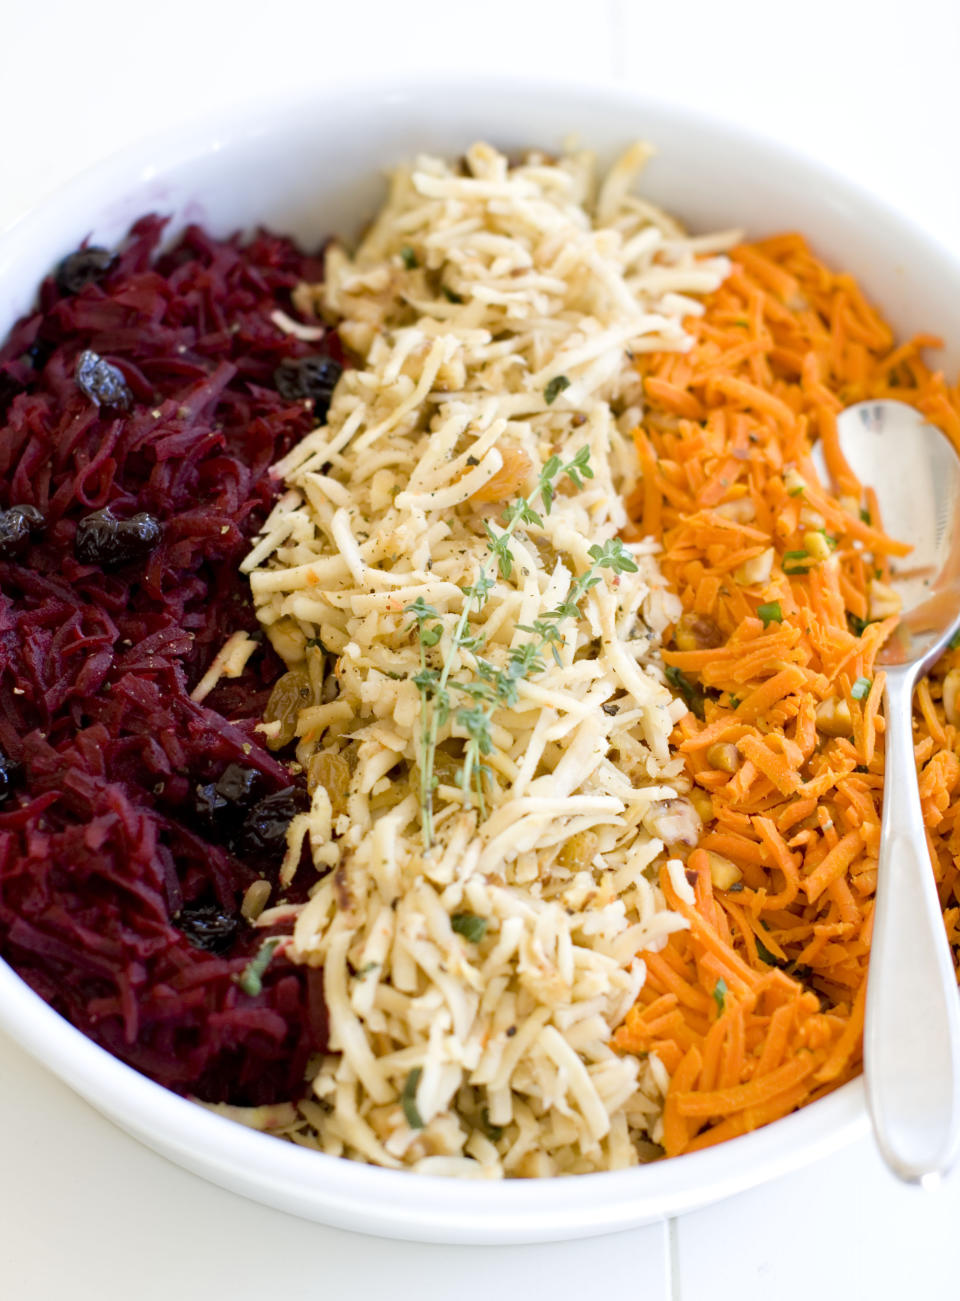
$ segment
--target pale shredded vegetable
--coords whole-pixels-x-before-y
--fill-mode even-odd
[[[597,187],[590,155],[531,156],[516,167],[489,145],[475,144],[460,167],[426,156],[393,175],[389,198],[358,250],[328,249],[325,284],[297,290],[296,303],[326,312],[362,363],[342,374],[327,419],[276,467],[287,487],[246,562],[260,620],[304,693],[296,711],[297,760],[307,772],[313,807],[293,822],[281,883],[292,879],[306,838],[324,875],[296,914],[288,955],[323,969],[331,1042],[289,1137],[337,1155],[428,1172],[497,1178],[619,1168],[654,1155],[665,1080],[660,1063],[613,1051],[608,1041],[645,980],[640,951],[659,948],[684,921],[667,909],[656,881],[667,835],[698,823],[667,739],[683,707],[662,682],[658,637],[680,610],[661,580],[652,545],[615,543],[636,469],[629,431],[641,400],[631,357],[640,351],[688,348],[682,322],[724,278],[731,235],[695,240],[629,190],[649,151],[633,147]],[[523,497],[529,512],[510,532],[508,509]],[[290,720],[267,717],[267,733],[279,743]],[[446,682],[449,710],[439,709],[436,681]],[[556,497],[544,502],[544,474]]]

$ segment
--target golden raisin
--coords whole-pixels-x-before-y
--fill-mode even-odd
[[[558,864],[565,869],[574,872],[586,869],[591,863],[597,852],[599,840],[595,833],[589,830],[583,830],[570,837],[564,844],[559,852],[557,859]]]
[[[268,738],[267,747],[273,750],[280,749],[292,741],[296,733],[296,724],[300,711],[312,703],[313,695],[308,672],[301,670],[291,670],[280,677],[274,685],[264,715],[265,722],[279,722],[281,726],[276,734]]]
[[[723,634],[715,622],[708,617],[691,613],[685,613],[680,618],[676,626],[674,638],[677,648],[682,651],[691,651],[716,648],[724,643]]]
[[[471,500],[475,503],[492,503],[511,499],[528,483],[533,466],[530,458],[522,449],[501,448],[502,462],[500,469],[482,487],[472,494]]]
[[[320,785],[324,787],[330,800],[332,813],[336,817],[347,812],[347,802],[349,793],[351,773],[350,766],[344,757],[332,751],[320,751],[310,757],[307,768],[307,786],[311,796]]]

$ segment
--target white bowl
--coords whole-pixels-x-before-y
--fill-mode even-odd
[[[637,136],[650,140],[659,151],[644,180],[645,192],[699,231],[741,225],[751,235],[798,228],[823,256],[855,274],[902,334],[934,330],[953,342],[943,364],[955,369],[960,348],[960,265],[925,235],[829,170],[741,130],[623,92],[566,86],[473,81],[337,92],[214,119],[140,144],[73,181],[0,239],[0,335],[30,305],[41,277],[86,235],[110,246],[145,211],[170,213],[173,230],[193,219],[220,233],[261,223],[314,243],[332,231],[350,236],[373,211],[383,191],[381,169],[421,149],[456,154],[481,136],[508,150],[535,145],[556,149],[572,131],[607,158]],[[53,1012],[0,962],[0,1027],[104,1114],[158,1152],[209,1179],[263,1203],[339,1227],[413,1240],[471,1243],[512,1243],[555,1240],[619,1230],[705,1204],[810,1162],[850,1141],[867,1128],[860,1081],[765,1129],[707,1151],[624,1172],[506,1183],[459,1181],[384,1170],[317,1154],[237,1126],[168,1092],[108,1055]]]

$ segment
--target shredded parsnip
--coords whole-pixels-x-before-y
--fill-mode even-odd
[[[661,580],[652,545],[618,542],[636,466],[629,436],[641,399],[631,358],[640,351],[688,348],[682,321],[726,275],[728,236],[695,241],[629,190],[649,151],[635,146],[598,187],[590,155],[532,156],[516,167],[487,144],[472,146],[461,168],[427,156],[393,175],[389,199],[355,254],[332,245],[323,286],[301,286],[296,299],[328,313],[361,363],[340,378],[327,419],[276,467],[287,488],[246,563],[260,620],[305,692],[294,730],[313,796],[312,810],[294,821],[283,879],[294,873],[304,837],[324,875],[296,917],[288,954],[323,969],[331,1042],[291,1137],[325,1151],[389,1166],[486,1177],[614,1169],[649,1157],[662,1105],[664,1076],[657,1063],[613,1051],[608,1041],[645,980],[639,951],[659,948],[684,921],[666,908],[657,880],[663,807],[688,789],[667,740],[683,707],[665,686],[657,655],[660,635],[680,610]]]

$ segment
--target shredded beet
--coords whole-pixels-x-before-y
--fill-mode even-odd
[[[38,309],[17,323],[0,352],[0,789],[0,952],[38,993],[96,1041],[158,1082],[208,1100],[257,1105],[300,1095],[308,1054],[324,1046],[322,991],[317,976],[274,957],[255,997],[241,990],[237,979],[270,931],[249,926],[238,911],[244,891],[259,875],[275,879],[279,862],[243,853],[243,823],[268,796],[285,808],[303,800],[298,778],[258,743],[255,726],[282,665],[264,641],[240,679],[223,681],[200,706],[189,694],[230,632],[257,628],[239,563],[276,493],[267,468],[316,422],[312,402],[278,393],[273,374],[281,364],[319,353],[343,362],[335,334],[310,346],[282,332],[269,317],[279,307],[290,313],[292,286],[321,276],[318,262],[269,232],[219,242],[192,226],[168,252],[158,252],[165,221],[152,215],[137,222],[118,254],[82,249],[41,285]],[[210,812],[208,796],[217,782],[241,805]]]

